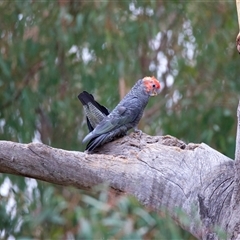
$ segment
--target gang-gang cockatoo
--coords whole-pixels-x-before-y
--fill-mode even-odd
[[[154,77],[145,77],[142,79],[138,80],[129,92],[119,103],[113,110],[110,114],[103,113],[106,115],[95,127],[83,140],[83,143],[88,142],[86,150],[91,151],[100,146],[117,138],[125,135],[129,129],[133,128],[137,131],[140,131],[136,128],[143,114],[144,109],[146,106],[151,95],[152,96],[156,96],[160,91],[160,84],[158,80]]]

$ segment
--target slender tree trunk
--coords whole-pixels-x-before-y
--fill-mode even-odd
[[[238,206],[239,194],[238,188],[240,180],[234,175],[240,171],[235,171],[234,161],[223,155],[205,144],[186,144],[172,136],[149,136],[144,134],[140,135],[133,133],[130,135],[105,145],[94,154],[88,154],[84,152],[68,151],[52,148],[46,145],[37,143],[23,144],[5,141],[0,141],[0,172],[14,174],[38,179],[52,183],[68,186],[69,185],[82,189],[88,189],[97,184],[107,182],[114,191],[133,195],[144,205],[149,206],[157,211],[168,211],[174,220],[199,239],[214,239],[221,238],[221,231],[228,233],[229,238],[236,239],[239,234],[239,210]]]
[[[240,54],[240,0],[236,0],[236,4],[237,12],[238,20],[239,32],[236,39],[236,44],[237,50]]]

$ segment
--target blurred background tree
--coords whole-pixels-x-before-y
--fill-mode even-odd
[[[91,92],[100,103],[112,109],[140,77],[155,75],[162,83],[162,93],[157,97],[150,100],[139,127],[146,133],[156,135],[170,134],[187,142],[204,142],[226,155],[233,158],[234,154],[236,113],[240,84],[237,80],[240,70],[238,65],[239,57],[235,48],[235,39],[238,29],[235,2],[150,1],[87,1],[73,0],[43,1],[9,1],[1,0],[0,6],[0,139],[25,143],[37,141],[59,148],[84,151],[81,141],[87,132],[86,124],[81,105],[76,96],[83,90]],[[112,205],[108,200],[108,194],[106,188],[89,193],[70,188],[56,186],[31,179],[0,174],[0,196],[2,204],[0,210],[0,238],[16,237],[37,238],[43,239],[106,238],[137,239],[142,238],[165,239],[194,239],[190,235],[173,225],[171,221],[141,207],[134,199],[125,197],[119,199]]]

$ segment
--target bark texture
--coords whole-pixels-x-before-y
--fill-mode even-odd
[[[229,238],[234,239],[240,239],[240,221],[236,219],[238,215],[239,217],[240,215],[240,100],[238,104],[237,115],[237,124],[236,143],[235,154],[234,169],[235,173],[233,174],[235,175],[234,182],[234,189],[230,206],[231,208],[231,215],[228,227],[229,231]]]
[[[89,154],[84,152],[70,151],[53,148],[46,145],[37,143],[23,144],[5,141],[0,141],[0,172],[14,174],[38,179],[52,183],[68,186],[69,185],[83,189],[88,189],[97,184],[108,182],[113,191],[134,195],[141,203],[158,211],[168,211],[174,220],[199,239],[215,239],[222,238],[221,231],[226,231],[229,238],[236,239],[240,238],[239,230],[240,220],[238,209],[239,201],[239,190],[235,187],[239,185],[239,179],[235,177],[235,165],[233,160],[223,155],[205,144],[187,144],[171,136],[150,136],[143,134],[132,133],[130,135],[105,145],[94,154]]]

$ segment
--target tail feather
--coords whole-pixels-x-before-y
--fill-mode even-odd
[[[97,124],[99,124],[105,116],[109,114],[109,110],[95,101],[93,96],[87,92],[85,91],[84,91],[78,95],[78,99],[80,100],[83,105],[84,111],[86,115],[89,132],[93,131]]]
[[[94,150],[96,148],[102,145],[107,142],[107,140],[108,134],[105,134],[101,135],[92,139],[88,144],[87,143],[86,150],[88,150],[90,152]]]
[[[92,94],[87,93],[89,92],[84,91],[78,95],[78,99],[80,100],[83,105],[87,105],[87,107],[89,103],[90,103],[103,113],[106,115],[109,115],[109,110],[105,107],[100,104],[96,101],[95,100]]]
[[[94,150],[96,148],[105,144],[106,143],[113,141],[117,139],[126,135],[127,131],[127,129],[123,127],[111,132],[106,133],[95,137],[90,140],[86,147],[86,151],[87,150],[90,152]],[[92,133],[88,134],[91,135],[91,134]]]

